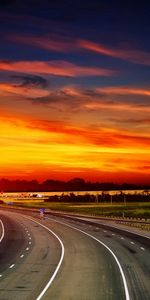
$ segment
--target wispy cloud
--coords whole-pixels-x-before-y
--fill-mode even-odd
[[[131,153],[135,151],[136,146],[139,146],[139,151],[141,151],[140,147],[144,147],[143,151],[147,151],[149,147],[150,140],[150,136],[146,134],[143,135],[126,130],[101,127],[94,128],[89,126],[85,127],[77,126],[71,124],[67,122],[57,121],[29,119],[20,119],[17,117],[10,117],[10,115],[8,119],[4,116],[0,117],[0,121],[3,124],[9,124],[20,130],[21,127],[27,129],[25,137],[28,137],[29,130],[31,130],[31,141],[33,137],[41,144],[48,144],[54,142],[59,144],[60,143],[74,144],[88,146],[94,146],[99,147],[94,150],[97,152],[101,152],[105,149],[106,153],[110,147],[112,152],[118,151],[122,152],[127,150],[124,149],[130,149]]]
[[[132,103],[125,103],[125,101],[121,103],[118,102],[120,101],[109,101],[105,100],[107,101],[94,101],[85,103],[84,105],[86,109],[93,110],[104,109],[120,111],[128,111],[128,113],[133,112],[150,112],[150,107],[147,106],[147,105]]]
[[[150,53],[135,49],[124,49],[116,47],[114,49],[110,47],[99,43],[95,43],[91,41],[85,40],[79,40],[78,42],[80,47],[87,50],[104,55],[132,62],[133,63],[147,65],[149,66],[150,64]]]
[[[47,79],[46,79],[43,77],[35,75],[34,76],[28,75],[14,75],[13,74],[12,79],[18,80],[16,81],[19,81],[20,86],[25,87],[34,87],[32,86],[46,88],[48,85]]]
[[[41,144],[45,143],[49,144],[54,135],[54,141],[60,143],[76,144],[102,147],[106,147],[105,151],[107,152],[107,148],[121,149],[119,150],[124,149],[131,148],[130,150],[135,151],[132,149],[138,145],[138,146],[144,147],[145,151],[149,148],[150,140],[150,136],[147,134],[143,135],[132,132],[128,130],[116,129],[101,127],[97,127],[95,128],[75,126],[67,123],[68,122],[57,121],[53,121],[42,119],[43,120],[31,119],[20,119],[17,117],[4,116],[0,118],[0,122],[4,122],[4,125],[8,123],[13,126],[19,129],[21,127],[29,129],[27,130],[32,130],[31,140],[34,136],[33,130],[37,131],[38,135],[35,134],[35,138],[37,136],[39,142],[39,137],[41,137]],[[94,151],[103,151],[103,148],[98,148]],[[51,134],[50,138],[48,138],[48,134]]]
[[[0,83],[0,91],[1,95],[11,97],[11,94],[21,95],[23,100],[25,99],[30,101],[36,104],[47,105],[53,109],[64,112],[66,111],[73,112],[88,112],[105,111],[105,116],[109,117],[111,111],[115,113],[119,112],[123,112],[128,111],[128,117],[130,113],[144,113],[148,114],[150,112],[150,108],[148,100],[150,96],[150,90],[142,88],[122,87],[100,87],[88,89],[75,86],[66,86],[58,88],[55,88],[48,84],[47,80],[42,77],[36,76],[22,75],[20,76],[13,76],[13,79],[17,80],[17,83],[10,83],[6,82],[4,83]],[[139,96],[137,100],[134,96]]]
[[[45,97],[49,95],[49,91],[45,89],[39,87],[29,86],[16,85],[8,83],[0,83],[0,94],[4,96],[11,96],[11,94],[22,95],[20,96],[26,97],[32,99],[36,98]]]
[[[77,52],[83,50],[90,51],[98,54],[116,58],[119,59],[131,62],[137,64],[148,65],[149,67],[150,63],[150,55],[148,52],[136,49],[135,48],[130,46],[125,48],[124,49],[118,46],[114,47],[114,48],[110,46],[100,43],[94,42],[90,40],[86,40],[78,38],[74,38],[63,36],[51,34],[48,36],[30,36],[32,35],[24,36],[14,35],[16,34],[6,37],[8,39],[14,42],[33,46],[39,48],[52,51],[61,52]]]
[[[21,44],[30,45],[34,47],[57,52],[65,52],[76,51],[77,49],[77,47],[76,40],[72,38],[68,38],[52,34],[47,35],[49,36],[33,36],[29,35],[27,36],[12,35],[7,37],[7,39],[11,40],[12,42],[16,42]]]
[[[44,98],[45,101],[51,103],[54,101],[63,103],[65,107],[68,106],[73,109],[80,109],[94,110],[99,110],[103,109],[111,111],[111,110],[115,111],[124,111],[133,112],[137,111],[142,112],[146,112],[150,111],[150,107],[147,102],[143,102],[143,95],[149,97],[149,90],[139,89],[112,87],[105,87],[99,88],[99,87],[91,89],[85,89],[73,86],[67,86],[50,93],[49,96]],[[127,97],[133,94],[138,95],[142,97],[140,101],[138,102],[130,98],[130,102]],[[126,97],[120,101],[120,97],[118,98],[119,95],[125,95]],[[111,98],[116,95],[116,97]],[[39,99],[39,101],[41,100],[43,99]]]
[[[132,117],[134,118],[115,118],[117,119],[111,118],[110,120],[116,123],[124,124],[128,124],[130,127],[131,125],[132,124],[139,126],[147,125],[148,127],[150,124],[150,118],[136,118]]]
[[[101,68],[91,67],[81,66],[65,61],[13,61],[2,61],[1,59],[0,64],[0,70],[3,71],[17,72],[21,73],[42,74],[48,74],[58,76],[74,77],[81,76],[112,76],[116,75],[116,72],[111,70]]]
[[[150,90],[148,89],[137,88],[127,87],[123,87],[120,86],[116,87],[102,87],[96,88],[96,91],[104,94],[113,95],[133,95],[146,96],[150,97]]]

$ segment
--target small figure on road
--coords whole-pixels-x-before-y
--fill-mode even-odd
[[[44,208],[40,208],[40,218],[43,219],[44,219],[44,215],[45,209]]]

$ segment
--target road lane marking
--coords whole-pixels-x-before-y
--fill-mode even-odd
[[[145,249],[146,248],[140,247],[140,249],[144,251]]]
[[[123,240],[124,240],[124,237],[119,238]]]
[[[54,220],[54,221],[69,227],[78,231],[90,237],[102,245],[111,253],[115,260],[117,264],[120,271],[124,287],[124,289],[126,300],[130,300],[130,296],[129,293],[126,279],[121,265],[117,257],[114,253],[108,246],[98,239],[90,234],[73,226],[60,221]],[[51,220],[51,218],[48,217],[46,218]]]
[[[19,257],[22,258],[24,257],[24,254],[23,254]]]
[[[119,230],[120,230],[134,234],[138,236],[143,237],[149,239],[150,239],[150,237],[146,235],[143,235],[133,231],[131,231],[125,228],[119,228]],[[118,229],[118,227],[114,225],[110,225],[108,223],[107,226],[110,226],[108,227],[113,228]],[[106,226],[105,225],[107,224],[102,223],[94,222],[93,220],[93,224],[98,224]],[[81,219],[82,221],[82,218]]]
[[[16,265],[14,264],[12,264],[9,268],[11,269],[12,268]]]
[[[61,246],[61,256],[58,264],[52,276],[42,291],[36,299],[36,300],[40,300],[44,295],[48,289],[51,285],[57,274],[59,270],[63,260],[65,251],[63,243],[59,237],[50,229],[46,226],[37,221],[34,220],[34,219],[23,216],[27,219],[41,226],[47,230],[52,234],[55,236],[55,237],[59,242]]]
[[[3,223],[1,219],[0,220],[0,221],[2,229],[2,234],[0,238],[0,242],[3,240],[5,232]]]
[[[30,245],[33,243],[29,242]]]
[[[26,250],[27,252],[29,249],[29,247],[27,247]]]
[[[132,241],[129,243],[134,244],[136,244]]]

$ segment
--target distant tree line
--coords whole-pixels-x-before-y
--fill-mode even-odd
[[[30,192],[63,191],[99,191],[120,190],[134,190],[143,189],[147,190],[150,189],[150,185],[140,185],[124,183],[122,184],[118,184],[110,182],[103,183],[86,181],[84,179],[80,178],[75,178],[70,180],[66,182],[64,181],[48,179],[40,183],[36,180],[30,180],[32,181],[24,180],[11,180],[3,178],[1,179],[0,180],[0,191],[3,192]]]
[[[129,202],[149,202],[150,200],[150,193],[147,191],[142,192],[137,194],[138,193],[130,194],[131,193],[126,194],[121,191],[117,194],[112,195],[106,192],[102,192],[101,194],[94,195],[96,194],[91,194],[87,193],[83,195],[77,195],[74,193],[64,194],[63,192],[60,196],[56,195],[50,196],[45,199],[45,202],[63,202],[61,203],[68,202],[84,202],[107,203],[113,203],[113,202],[117,203],[124,202],[124,204],[127,204]]]

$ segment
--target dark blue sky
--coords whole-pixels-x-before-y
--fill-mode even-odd
[[[150,24],[149,17],[150,5],[146,0],[140,3],[132,1],[102,1],[96,0],[92,1],[78,0],[74,1],[68,0],[42,1],[38,0],[22,1],[5,0],[0,3],[0,28],[1,42],[0,55],[1,59],[20,60],[50,60],[68,60],[84,65],[91,65],[105,67],[110,67],[119,70],[123,68],[125,73],[124,79],[127,85],[129,81],[134,83],[139,82],[147,83],[147,79],[150,75],[149,69],[145,64],[138,66],[128,61],[121,60],[115,57],[100,55],[94,52],[78,51],[50,51],[37,47],[32,46],[27,43],[16,42],[13,36],[23,36],[51,37],[64,41],[72,39],[84,39],[105,45],[108,47],[138,50],[146,52],[150,51]],[[120,78],[120,83],[124,80]]]

